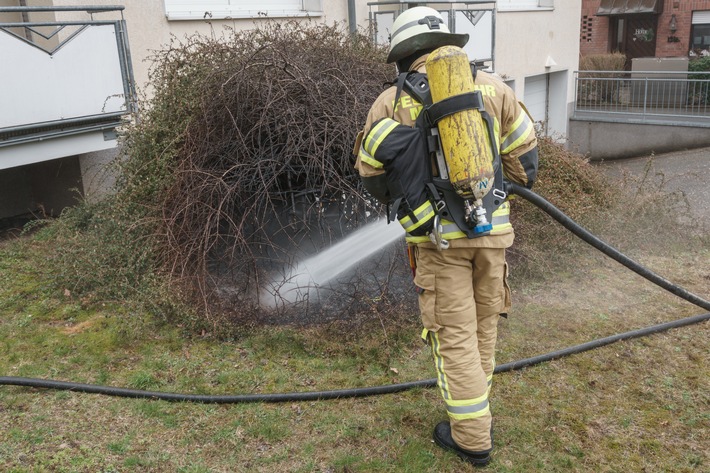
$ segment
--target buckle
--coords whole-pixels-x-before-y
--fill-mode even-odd
[[[438,214],[434,216],[433,228],[429,234],[429,237],[431,241],[436,247],[439,251],[448,249],[449,243],[446,239],[442,238],[441,233],[443,232],[443,228],[440,222],[440,217]]]
[[[440,29],[439,24],[444,22],[443,21],[443,20],[433,15],[430,15],[423,18],[418,21],[418,24],[426,24],[430,30],[433,29],[439,30]]]
[[[507,193],[501,189],[495,188],[492,191],[493,196],[498,198],[502,200],[505,200],[507,197]]]

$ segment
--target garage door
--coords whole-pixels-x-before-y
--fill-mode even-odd
[[[547,75],[545,74],[540,75],[529,77],[525,79],[524,99],[524,104],[532,116],[534,121],[546,121],[548,99],[547,94]]]

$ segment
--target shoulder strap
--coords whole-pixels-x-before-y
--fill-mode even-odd
[[[430,124],[435,125],[443,118],[460,111],[471,109],[476,109],[482,112],[485,110],[483,102],[481,91],[474,91],[452,96],[442,100],[425,108],[425,113]]]
[[[408,72],[404,72],[399,74],[395,82],[396,86],[396,93],[394,101],[392,116],[391,118],[394,119],[395,114],[398,104],[400,96],[404,86],[406,80],[409,73]]]

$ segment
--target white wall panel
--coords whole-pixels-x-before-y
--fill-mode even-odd
[[[525,78],[524,102],[527,109],[530,113],[534,121],[546,121],[547,103],[547,75],[545,74]]]
[[[17,66],[3,68],[0,92],[0,128],[16,126],[123,111],[125,103],[123,84],[113,25],[90,27],[81,32],[52,55],[5,32],[0,32],[0,64]]]
[[[255,1],[233,0],[211,0],[207,1],[189,0],[165,0],[165,9],[168,20],[180,20],[208,18],[216,19],[235,18],[280,17],[298,16],[320,12],[321,8],[321,0],[267,0]]]

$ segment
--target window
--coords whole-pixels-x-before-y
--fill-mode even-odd
[[[493,56],[493,32],[492,9],[476,10],[438,10],[451,32],[469,34],[470,40],[463,48],[471,60],[487,62],[492,62]],[[383,45],[389,45],[391,31],[395,18],[395,11],[377,11],[372,13],[375,20],[375,38],[377,43]]]
[[[554,0],[497,0],[498,11],[534,10],[543,9],[548,10],[554,8]]]
[[[322,0],[267,0],[255,1],[233,0],[165,0],[166,17],[170,20],[219,19],[242,18],[271,18],[305,16],[322,16]]]
[[[694,11],[692,19],[691,42],[691,50],[706,50],[710,51],[710,11]]]
[[[468,55],[470,59],[478,61],[492,62],[493,58],[493,15],[492,11],[482,10],[475,11],[461,10],[455,11],[453,31],[457,33],[469,33],[470,39],[463,49]]]

